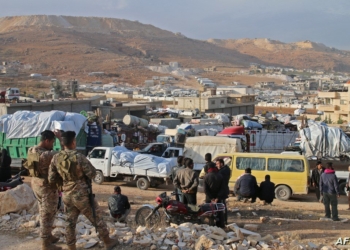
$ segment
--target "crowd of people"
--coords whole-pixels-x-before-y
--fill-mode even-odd
[[[178,166],[173,169],[171,176],[175,189],[176,199],[187,205],[197,205],[197,191],[199,183],[199,179],[203,179],[203,185],[206,203],[223,203],[226,209],[224,213],[220,213],[216,222],[218,226],[223,228],[227,223],[227,213],[226,200],[230,194],[229,183],[231,175],[231,169],[225,164],[223,159],[216,159],[215,164],[212,160],[212,155],[208,152],[205,156],[206,163],[199,175],[193,170],[193,160],[189,158],[185,158],[180,155],[177,159]],[[244,174],[238,178],[234,190],[238,200],[244,200],[245,203],[250,199],[253,204],[258,196],[265,204],[271,204],[275,196],[274,191],[275,184],[270,181],[270,176],[266,175],[265,180],[258,187],[256,179],[251,173],[251,168],[246,168]]]

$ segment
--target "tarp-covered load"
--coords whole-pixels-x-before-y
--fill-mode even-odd
[[[167,159],[147,154],[140,154],[136,152],[128,150],[124,147],[118,146],[113,148],[112,153],[112,157],[111,161],[112,165],[116,166],[120,166],[118,172],[124,174],[138,174],[138,175],[142,174],[153,176],[163,176],[165,177],[170,175],[172,168],[176,166],[177,162],[176,158],[171,158]]]
[[[346,156],[350,157],[350,140],[344,132],[340,128],[323,126],[315,123],[306,128],[300,130],[300,134],[301,140],[300,147],[303,153],[306,157],[310,157],[325,158],[329,157],[332,158],[337,158],[342,156]]]
[[[18,111],[11,115],[5,115],[0,117],[0,126],[1,132],[6,133],[6,139],[22,138],[35,137],[40,136],[40,133],[45,130],[70,130],[75,131],[78,136],[81,129],[86,129],[85,127],[87,118],[80,114],[76,113],[72,113],[60,111],[41,112],[39,111],[31,112],[33,111]]]

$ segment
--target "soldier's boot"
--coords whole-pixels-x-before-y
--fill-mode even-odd
[[[76,245],[75,244],[73,245],[68,245],[68,250],[76,250]]]
[[[105,247],[106,250],[112,250],[115,246],[119,245],[119,243],[118,239],[112,239],[108,236],[107,236],[102,239],[104,243]]]
[[[49,237],[51,243],[53,244],[58,242],[59,240],[59,238],[54,236],[54,235],[51,234]]]
[[[51,243],[50,238],[43,238],[42,241],[42,250],[62,250],[62,248],[54,245]]]

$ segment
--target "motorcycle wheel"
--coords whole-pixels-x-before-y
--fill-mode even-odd
[[[200,222],[201,220],[201,224],[208,224],[210,226],[216,226],[216,222],[214,218],[214,216],[210,216],[208,217],[201,217]]]
[[[141,226],[145,226],[152,229],[153,228],[157,227],[161,220],[160,215],[158,212],[154,213],[147,221],[145,220],[152,212],[152,208],[145,206],[140,208],[136,211],[135,220],[136,224]]]

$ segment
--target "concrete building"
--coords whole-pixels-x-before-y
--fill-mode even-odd
[[[275,82],[257,82],[255,85],[256,88],[270,88],[275,86]]]
[[[319,92],[318,95],[318,100],[319,106],[318,104],[316,108],[320,111],[323,111],[322,119],[331,119],[333,123],[335,123],[339,120],[345,121],[348,122],[350,121],[350,93],[347,89],[343,92]],[[346,85],[350,86],[350,82]]]
[[[251,113],[249,114],[254,114],[255,100],[255,95],[236,95],[232,94],[228,96],[216,96],[194,97],[178,97],[178,104],[175,108],[182,110],[193,110],[197,108],[202,112],[215,113],[227,113],[233,115]]]
[[[254,95],[254,89],[244,85],[236,85],[232,86],[218,86],[216,89],[216,93],[219,95],[235,94],[248,95]]]

